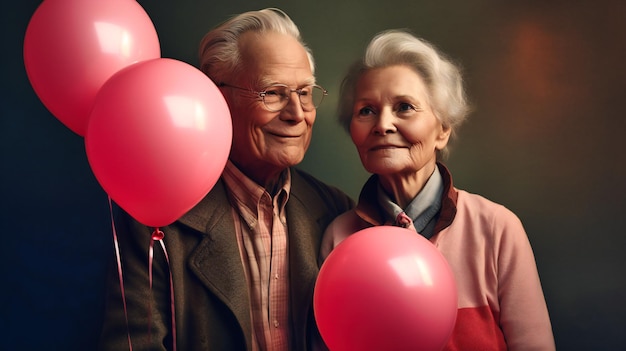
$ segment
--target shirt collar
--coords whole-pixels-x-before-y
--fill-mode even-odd
[[[280,174],[277,184],[275,194],[269,194],[266,189],[252,180],[243,173],[229,160],[226,165],[222,177],[227,188],[232,205],[239,208],[243,205],[249,211],[239,211],[243,213],[248,212],[254,214],[258,214],[258,207],[262,198],[266,196],[270,198],[274,206],[278,206],[282,212],[289,197],[291,186],[291,175],[289,167]],[[252,225],[256,222],[256,218],[244,218],[248,224]]]
[[[386,222],[394,222],[397,217],[401,212],[405,212],[412,220],[416,230],[420,233],[424,234],[423,232],[430,222],[434,226],[433,219],[441,208],[441,196],[444,189],[442,176],[437,166],[434,171],[424,186],[414,199],[409,204],[404,210],[394,202],[385,192],[379,182],[377,189],[377,197],[386,218]]]

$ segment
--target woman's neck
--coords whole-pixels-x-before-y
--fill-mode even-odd
[[[405,209],[412,200],[417,196],[429,179],[435,170],[436,164],[432,162],[416,172],[406,173],[397,173],[385,175],[379,175],[379,180],[384,190],[401,208]]]

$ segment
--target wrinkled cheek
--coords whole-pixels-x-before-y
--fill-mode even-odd
[[[351,131],[351,132],[350,136],[353,143],[357,149],[359,153],[365,152],[365,150],[367,143],[367,136],[357,132]]]
[[[306,151],[310,145],[312,138],[312,130],[309,130],[308,134],[307,135],[304,139],[304,151]]]
[[[424,147],[424,145],[418,142],[417,143],[413,143],[411,147],[409,149],[409,155],[413,158],[417,157],[421,157],[422,153],[423,155],[425,150]],[[432,150],[433,152],[435,151],[433,150]]]

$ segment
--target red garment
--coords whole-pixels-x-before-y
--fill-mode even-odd
[[[441,209],[435,229],[435,234],[430,240],[445,257],[453,270],[458,290],[458,315],[453,333],[444,350],[478,350],[482,351],[497,350],[556,350],[550,321],[531,246],[521,222],[515,214],[503,206],[490,201],[478,195],[454,188],[450,174],[444,165],[438,164],[444,183],[444,192]],[[334,220],[326,230],[322,244],[320,260],[325,259],[332,249],[348,236],[361,229],[386,223],[387,219],[383,218],[376,198],[377,176],[372,176],[364,186],[357,207]]]

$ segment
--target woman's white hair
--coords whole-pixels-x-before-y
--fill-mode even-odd
[[[362,60],[355,62],[342,82],[338,110],[338,118],[341,125],[349,132],[353,112],[353,105],[356,86],[360,77],[366,72],[373,69],[399,65],[403,65],[411,68],[422,78],[426,85],[429,96],[429,103],[435,114],[445,128],[450,128],[453,138],[459,126],[466,118],[469,112],[469,107],[460,70],[453,62],[431,44],[424,40],[416,37],[407,31],[395,30],[388,30],[378,34],[370,41]],[[449,151],[447,147],[440,151],[440,156],[446,157]]]

